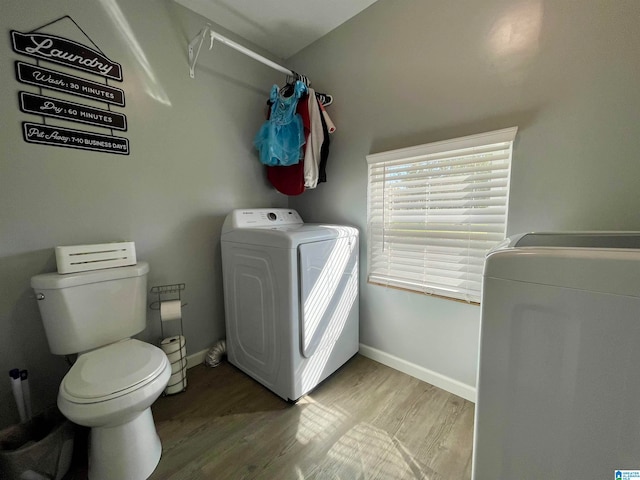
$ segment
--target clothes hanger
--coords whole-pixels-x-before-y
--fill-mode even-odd
[[[331,105],[333,101],[333,97],[331,95],[323,93],[316,92],[316,97],[321,104],[325,107]]]
[[[281,96],[285,97],[289,97],[294,93],[295,87],[296,78],[295,75],[288,75],[287,73],[285,81],[285,85],[281,88],[279,92]]]

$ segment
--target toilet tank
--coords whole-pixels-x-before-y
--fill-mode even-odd
[[[135,335],[146,327],[146,300],[148,264],[139,261],[136,265],[68,274],[48,273],[34,276],[31,280],[31,285],[35,292],[51,353],[61,355],[83,352]]]

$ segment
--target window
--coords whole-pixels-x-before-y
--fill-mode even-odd
[[[512,146],[517,127],[376,154],[368,155],[368,278],[369,282],[472,302],[480,302],[484,258],[487,252],[505,238],[506,228]]]

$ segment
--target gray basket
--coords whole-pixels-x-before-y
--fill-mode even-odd
[[[53,479],[60,480],[69,470],[73,454],[74,428],[73,424],[64,418],[55,406],[24,423],[8,427],[0,432],[0,478],[4,480],[38,479],[47,480]]]

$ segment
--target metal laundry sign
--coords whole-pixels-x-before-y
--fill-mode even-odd
[[[124,138],[83,131],[28,122],[23,122],[23,133],[25,141],[32,143],[88,150],[127,155],[129,154],[129,143],[128,139]]]
[[[37,59],[35,64],[19,61],[15,62],[16,79],[23,84],[37,87],[38,92],[19,91],[18,95],[19,107],[23,113],[41,116],[42,123],[22,122],[23,139],[28,143],[70,148],[125,155],[130,154],[129,139],[113,136],[114,130],[124,131],[128,129],[126,116],[122,113],[110,111],[112,106],[125,107],[125,92],[121,89],[108,85],[109,80],[123,81],[122,66],[102,53],[100,48],[70,16],[65,15],[28,33],[11,30],[12,47],[15,52]],[[88,46],[66,38],[37,31],[57,23],[66,24],[71,22],[86,38],[92,46]],[[111,135],[46,124],[48,118],[70,122],[75,122],[107,129]],[[94,102],[105,102],[106,108],[70,101],[67,96],[83,97]],[[40,65],[41,60],[66,67],[62,72],[51,67],[47,68]],[[95,81],[83,72],[102,77],[103,84]],[[67,72],[66,68],[78,70],[73,75]],[[43,89],[51,90],[47,95],[43,95]],[[54,92],[62,92],[62,99]]]
[[[118,88],[102,84],[78,77],[62,73],[57,71],[18,61],[16,63],[16,77],[20,82],[40,87],[67,93],[120,106],[125,106],[125,98],[124,91]]]
[[[43,33],[23,33],[16,31],[11,31],[12,42],[14,51],[22,54],[68,66],[116,80],[122,81],[122,69],[120,64],[112,61],[101,53],[84,45],[65,38]]]
[[[120,130],[127,130],[127,124],[125,115],[72,102],[68,102],[55,98],[38,95],[25,92],[20,92],[20,109],[26,113],[31,113],[99,126]]]

